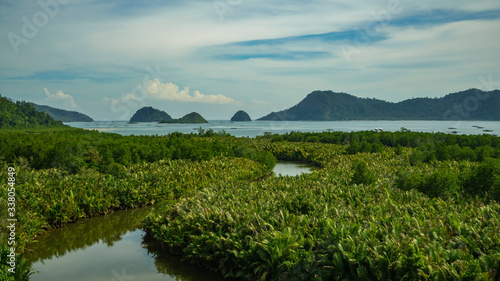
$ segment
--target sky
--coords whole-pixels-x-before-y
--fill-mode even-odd
[[[96,120],[128,120],[142,106],[151,106],[163,110],[176,119],[195,110],[209,120],[229,120],[237,110],[245,110],[253,119],[294,106],[314,90],[327,90],[395,102],[417,97],[441,97],[447,94],[474,88],[489,90],[500,88],[500,0],[420,0],[355,0],[347,1],[325,0],[168,0],[106,0],[0,0],[0,94],[14,100],[23,100],[84,113]]]

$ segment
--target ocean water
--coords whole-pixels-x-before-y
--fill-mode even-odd
[[[423,132],[440,132],[462,134],[487,134],[500,135],[500,121],[263,121],[241,122],[234,122],[223,120],[212,120],[205,124],[165,124],[149,123],[127,124],[127,121],[106,121],[84,122],[69,122],[64,124],[74,127],[92,130],[96,130],[124,135],[166,135],[173,132],[190,133],[197,133],[200,127],[205,130],[211,129],[217,132],[224,131],[237,137],[254,137],[259,135],[263,135],[267,132],[281,134],[293,131],[308,132],[339,131],[345,132],[381,129],[385,131],[398,131],[404,128],[412,131]],[[483,130],[491,130],[491,132],[486,132]]]

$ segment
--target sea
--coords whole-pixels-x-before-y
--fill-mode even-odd
[[[440,132],[458,134],[483,134],[500,135],[500,121],[423,121],[419,120],[415,121],[352,121],[267,121],[233,122],[225,120],[210,120],[209,123],[199,124],[173,124],[141,123],[131,124],[127,121],[105,121],[83,122],[66,122],[65,124],[73,127],[104,132],[115,133],[123,135],[167,135],[174,132],[189,133],[198,133],[200,129],[207,130],[211,129],[216,132],[225,132],[237,137],[249,137],[251,138],[269,133],[274,134],[282,134],[294,131],[301,132],[308,132],[339,131],[344,132],[377,130],[380,131],[399,131],[403,129],[418,132]]]

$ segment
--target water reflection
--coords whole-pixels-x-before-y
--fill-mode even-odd
[[[38,238],[39,242],[31,244],[29,248],[33,252],[28,252],[24,255],[30,263],[32,263],[56,257],[61,257],[75,250],[84,250],[90,246],[100,242],[103,243],[109,247],[113,247],[114,243],[121,240],[123,235],[140,227],[143,220],[153,207],[140,208],[114,212],[105,216],[82,220],[76,223],[66,225],[61,228],[52,230]]]
[[[174,280],[190,281],[207,280],[214,280],[235,281],[239,279],[228,278],[222,279],[221,275],[216,273],[205,270],[201,270],[197,267],[191,265],[181,261],[178,257],[171,255],[161,249],[160,243],[150,236],[151,235],[146,234],[143,239],[143,247],[147,249],[148,253],[154,257],[156,267],[159,273],[163,274],[166,276],[174,276],[179,279]]]
[[[221,275],[181,262],[179,257],[163,253],[155,240],[147,237],[141,227],[143,220],[153,207],[135,209],[115,212],[109,215],[85,220],[81,222],[67,225],[62,228],[50,231],[29,247],[34,251],[24,254],[35,271],[39,272],[31,277],[30,281],[57,281],[61,280],[86,281],[141,280],[155,281],[176,280],[188,281],[195,280],[205,281],[212,280],[226,280]]]
[[[290,161],[278,161],[273,171],[274,171],[275,175],[280,176],[278,175],[287,176],[295,176],[299,175],[303,173],[310,173],[312,168],[310,165],[298,162]]]

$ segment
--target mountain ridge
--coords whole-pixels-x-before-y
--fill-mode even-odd
[[[271,113],[257,120],[286,121],[329,121],[352,120],[489,120],[496,121],[500,120],[500,90],[495,90],[487,92],[476,89],[470,89],[465,91],[448,94],[440,98],[414,98],[395,103],[371,98],[360,98],[343,92],[337,93],[330,91],[314,91],[307,95],[302,101],[288,109]]]
[[[91,122],[95,121],[92,118],[85,114],[79,112],[66,110],[52,107],[51,106],[35,104],[36,103],[30,103],[32,106],[36,108],[39,112],[43,112],[48,114],[54,119],[58,121],[65,122]]]

